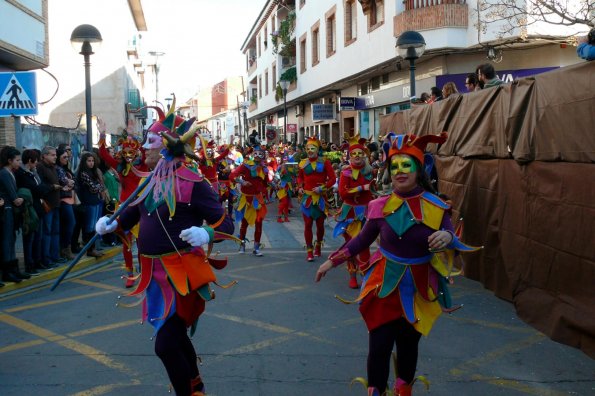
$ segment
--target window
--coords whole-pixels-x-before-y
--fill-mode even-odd
[[[305,5],[306,1],[307,0],[300,0],[299,3],[300,10],[304,5]]]
[[[268,69],[265,69],[264,75],[265,83],[265,96],[268,95],[269,91],[269,76]]]
[[[326,24],[326,56],[329,57],[335,54],[336,50],[336,16],[335,18],[336,10],[336,4],[325,14]]]
[[[276,23],[276,16],[274,15],[272,15],[271,20],[271,28],[272,32],[275,32],[277,30]]]
[[[260,57],[261,53],[261,38],[259,34],[257,37],[257,47],[258,57]]]
[[[380,76],[375,76],[377,77],[373,77],[370,82],[371,90],[376,90],[380,89],[380,83],[381,79]]]
[[[306,33],[304,33],[300,38],[300,73],[304,73],[307,69],[306,56],[307,53],[306,48]]]
[[[384,0],[372,0],[370,3],[370,7],[368,11],[368,32],[372,31],[383,24],[384,20]]]
[[[272,89],[274,90],[276,89],[277,81],[276,79],[277,75],[277,70],[276,65],[277,64],[273,63],[272,68]]]
[[[364,95],[368,94],[369,90],[368,86],[368,82],[365,82],[359,85],[359,95]]]
[[[258,84],[259,98],[262,98],[262,78],[260,75],[258,79]]]
[[[344,23],[345,29],[344,35],[345,41],[346,46],[350,44],[357,39],[357,35],[356,31],[357,27],[357,8],[355,0],[347,0],[344,4],[344,11],[345,19]]]
[[[263,40],[264,44],[264,49],[266,52],[266,50],[268,46],[268,29],[267,25],[265,25],[264,30]]]
[[[320,22],[316,22],[312,28],[311,30],[312,44],[312,66],[314,66],[318,64],[320,60],[319,43],[320,45]]]

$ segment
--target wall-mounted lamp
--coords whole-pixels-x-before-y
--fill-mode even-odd
[[[497,49],[493,47],[488,47],[486,56],[488,60],[489,60],[495,63],[498,63],[502,61],[503,55],[502,50]]]

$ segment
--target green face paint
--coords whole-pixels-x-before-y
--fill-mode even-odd
[[[399,173],[405,173],[405,174],[417,172],[417,166],[415,162],[411,157],[404,155],[394,155],[391,159],[390,165],[390,169],[391,177]]]

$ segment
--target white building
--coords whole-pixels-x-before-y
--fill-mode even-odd
[[[478,0],[405,0],[320,0],[272,1],[266,3],[240,49],[246,56],[247,81],[251,103],[248,114],[249,120],[263,135],[268,125],[283,130],[283,96],[275,89],[283,73],[294,66],[297,80],[290,85],[286,96],[288,110],[287,125],[297,125],[297,140],[302,143],[304,136],[316,135],[328,141],[339,142],[344,133],[360,133],[363,137],[378,138],[380,115],[410,108],[410,62],[397,56],[395,39],[405,31],[413,30],[422,34],[426,43],[425,53],[415,63],[416,96],[436,85],[440,88],[448,81],[453,81],[463,93],[466,73],[474,73],[479,64],[490,62],[494,64],[497,73],[505,82],[581,61],[576,55],[571,35],[588,31],[587,26],[564,27],[538,24],[501,33],[507,22],[486,23],[489,15],[477,12]],[[288,15],[295,15],[294,29],[290,35],[285,56],[275,52],[271,33],[280,31]]]
[[[151,67],[150,63],[155,63],[155,57],[148,54],[149,49],[142,46],[143,36],[147,31],[141,0],[110,2],[108,7],[104,3],[91,0],[65,1],[29,0],[21,1],[0,2],[0,19],[4,28],[0,28],[0,71],[36,71],[38,105],[38,115],[34,117],[35,123],[45,129],[86,130],[85,103],[85,76],[84,57],[73,49],[70,40],[73,31],[78,25],[89,24],[98,29],[103,39],[101,45],[93,44],[90,59],[90,77],[92,112],[106,121],[108,132],[120,134],[131,118],[134,124],[134,131],[140,133],[147,122],[147,112],[137,113],[127,111],[140,108],[154,99],[155,87],[155,67]],[[21,28],[15,29],[7,21],[14,15],[18,16]],[[22,49],[18,50],[19,56],[15,59],[13,42],[21,43]],[[93,124],[93,142],[97,144],[98,134]],[[16,144],[15,139],[7,139],[5,143]],[[11,123],[0,122],[0,132],[3,127]],[[28,47],[38,49],[27,51]],[[13,130],[6,134],[15,134]],[[14,35],[16,42],[10,38]]]

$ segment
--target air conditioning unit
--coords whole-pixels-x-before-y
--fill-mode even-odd
[[[301,104],[300,106],[299,104],[295,106],[295,113],[296,117],[302,116],[303,115],[302,113]]]

